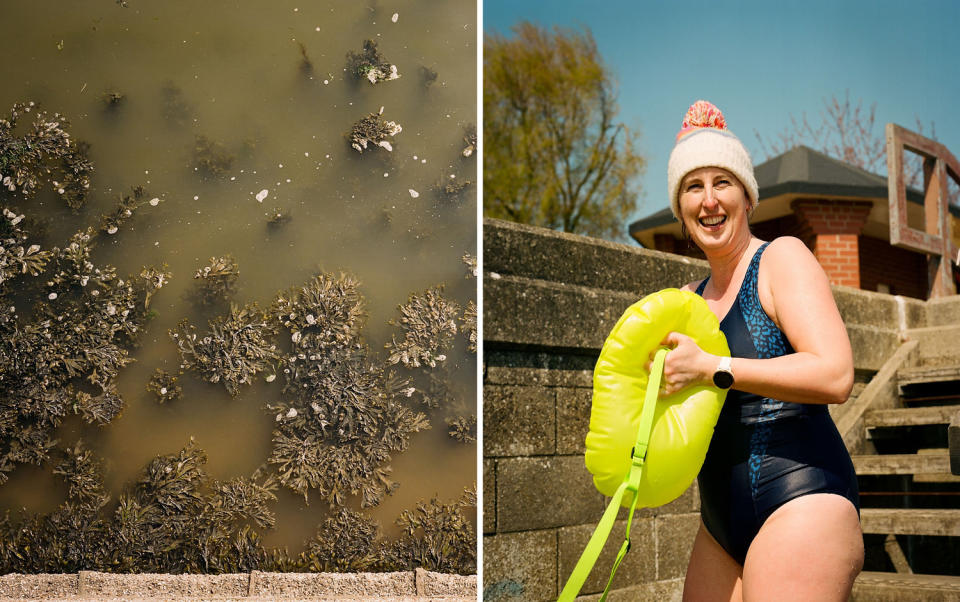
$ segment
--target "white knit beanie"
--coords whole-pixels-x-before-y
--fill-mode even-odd
[[[727,170],[736,176],[745,189],[748,197],[749,207],[748,213],[752,213],[758,202],[758,188],[751,159],[747,150],[737,137],[728,130],[723,115],[715,105],[703,100],[699,100],[688,109],[668,163],[668,186],[672,211],[675,217],[679,220],[679,187],[684,176],[692,171],[704,167],[719,167]]]

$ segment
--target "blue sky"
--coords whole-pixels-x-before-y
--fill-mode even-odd
[[[755,133],[771,140],[788,127],[791,114],[819,123],[824,99],[843,98],[848,89],[852,103],[862,98],[865,110],[876,102],[876,134],[882,137],[885,124],[891,121],[915,131],[917,118],[921,118],[927,135],[932,121],[939,141],[960,157],[960,2],[948,0],[921,0],[909,3],[880,0],[779,2],[750,0],[723,2],[682,1],[564,0],[551,1],[483,0],[483,30],[510,36],[510,27],[524,19],[548,27],[590,28],[604,60],[618,81],[620,120],[641,132],[640,150],[648,162],[635,219],[667,207],[666,164],[687,106],[703,97],[722,109],[729,127],[744,142],[757,165],[766,159]]]

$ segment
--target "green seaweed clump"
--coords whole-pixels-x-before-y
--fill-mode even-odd
[[[391,138],[402,131],[402,126],[392,121],[387,121],[382,118],[382,107],[380,113],[371,113],[356,123],[352,128],[348,136],[352,147],[362,154],[371,144],[373,148],[381,147],[392,153],[392,144],[387,138]]]
[[[429,503],[419,502],[415,510],[404,510],[396,522],[402,531],[400,538],[388,546],[385,552],[385,563],[394,570],[412,570],[418,567],[437,572],[470,574],[476,572],[476,535],[470,519],[462,510],[473,508],[475,513],[476,503],[476,490],[467,490],[461,498],[452,504],[445,504],[433,498]]]
[[[400,537],[393,541],[382,538],[378,524],[361,513],[342,508],[336,515],[326,519],[301,555],[302,564],[306,569],[317,572],[398,571],[420,568],[437,572],[471,574],[476,572],[476,538],[471,519],[475,513],[476,494],[471,488],[460,499],[451,504],[444,504],[433,498],[429,503],[419,502],[414,510],[403,511],[396,523],[401,529]],[[471,507],[475,511],[465,514]]]
[[[387,361],[391,364],[401,363],[408,368],[417,368],[422,364],[433,368],[447,359],[444,353],[450,345],[457,332],[456,318],[460,308],[458,304],[443,297],[442,286],[428,289],[425,293],[411,295],[407,304],[399,306],[401,314],[399,325],[403,328],[405,335],[403,340],[397,342],[396,335],[385,347],[391,352]]]
[[[157,369],[147,385],[146,389],[156,394],[161,404],[176,400],[182,398],[182,387],[177,383],[179,375],[170,373],[162,369]]]
[[[211,257],[208,266],[198,269],[194,277],[197,281],[197,289],[199,301],[203,305],[213,305],[226,300],[235,293],[237,281],[239,277],[239,266],[231,255],[216,257]]]
[[[215,317],[208,323],[209,331],[200,337],[196,328],[185,319],[180,322],[176,330],[169,331],[169,335],[177,346],[181,359],[180,369],[185,370],[192,369],[203,379],[212,383],[222,382],[229,394],[234,398],[239,393],[241,385],[249,385],[257,373],[269,370],[272,362],[278,357],[276,346],[270,340],[276,329],[268,320],[265,313],[254,303],[242,307],[232,305],[228,315]]]
[[[335,515],[327,518],[312,539],[308,541],[303,556],[308,569],[315,572],[356,572],[371,571],[383,565],[383,547],[380,540],[379,525],[374,521],[361,513],[342,507]]]
[[[154,205],[159,204],[159,199],[154,200],[149,202],[144,200],[145,192],[142,186],[132,187],[131,194],[123,195],[121,194],[116,207],[112,214],[105,214],[101,216],[100,225],[100,230],[109,235],[116,234],[120,227],[133,216],[135,211],[148,203]]]
[[[263,547],[258,530],[273,528],[275,518],[269,506],[276,500],[273,480],[242,477],[212,484],[203,470],[207,455],[192,442],[175,454],[155,457],[147,466],[138,479],[121,494],[112,515],[104,511],[109,499],[103,486],[101,465],[81,443],[66,451],[54,470],[69,486],[68,499],[50,515],[26,517],[15,526],[8,516],[0,522],[0,571],[22,573],[58,573],[91,570],[116,572],[211,573],[231,573],[255,570],[289,570],[295,566],[284,550],[269,550]]]
[[[410,410],[402,401],[407,396],[406,381],[389,378],[381,366],[369,360],[369,351],[359,335],[365,315],[358,281],[348,276],[322,273],[300,288],[278,296],[270,311],[289,336],[291,350],[283,362],[284,400],[266,407],[275,418],[276,426],[273,435],[273,451],[268,461],[278,470],[281,483],[307,498],[312,488],[331,505],[342,505],[348,495],[361,495],[361,507],[375,506],[397,486],[389,479],[391,454],[406,449],[411,434],[430,427],[424,415]]]
[[[458,416],[454,418],[447,418],[446,422],[448,426],[448,433],[450,437],[462,443],[470,443],[476,441],[476,417],[472,415]]]
[[[382,81],[388,81],[400,78],[396,65],[390,64],[379,51],[375,40],[368,39],[362,43],[363,50],[359,53],[351,51],[347,53],[347,71],[352,74],[358,79],[367,79],[372,85]]]
[[[203,177],[221,178],[227,175],[234,162],[234,157],[221,142],[212,140],[202,135],[197,135],[195,141],[193,152],[192,167]]]
[[[48,181],[53,190],[61,197],[72,210],[77,211],[85,205],[90,185],[90,177],[94,168],[87,155],[88,148],[85,143],[74,141],[67,130],[68,121],[57,112],[50,116],[32,101],[28,103],[15,103],[11,109],[9,119],[0,119],[0,184],[10,192],[19,191],[26,198],[33,197],[43,181]],[[22,116],[33,113],[33,121],[27,131],[18,136],[17,129]]]
[[[0,234],[4,243],[0,255],[0,377],[0,484],[17,463],[43,464],[56,445],[55,432],[69,414],[81,415],[87,423],[108,424],[122,411],[123,403],[114,383],[120,369],[132,361],[127,348],[135,345],[146,319],[145,299],[155,291],[154,284],[141,280],[119,278],[112,266],[98,267],[90,258],[97,237],[92,227],[74,234],[67,246],[42,252],[37,245],[25,245],[29,237],[23,230],[23,216],[6,209],[0,219]],[[36,299],[23,317],[11,297],[15,291],[18,299]]]

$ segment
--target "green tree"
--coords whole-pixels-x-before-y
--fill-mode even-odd
[[[644,160],[634,151],[638,135],[616,121],[618,111],[613,77],[602,61],[591,33],[558,28],[551,31],[526,22],[513,27],[513,38],[489,33],[484,40],[484,213],[488,216],[594,236],[623,238],[626,220],[636,207],[639,191],[638,176],[643,172]]]

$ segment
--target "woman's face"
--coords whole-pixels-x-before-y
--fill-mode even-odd
[[[749,237],[747,209],[748,203],[745,189],[736,177],[729,171],[716,167],[703,167],[688,173],[681,182],[679,197],[681,218],[693,242],[706,253],[722,250],[732,243],[737,243],[743,235]]]

